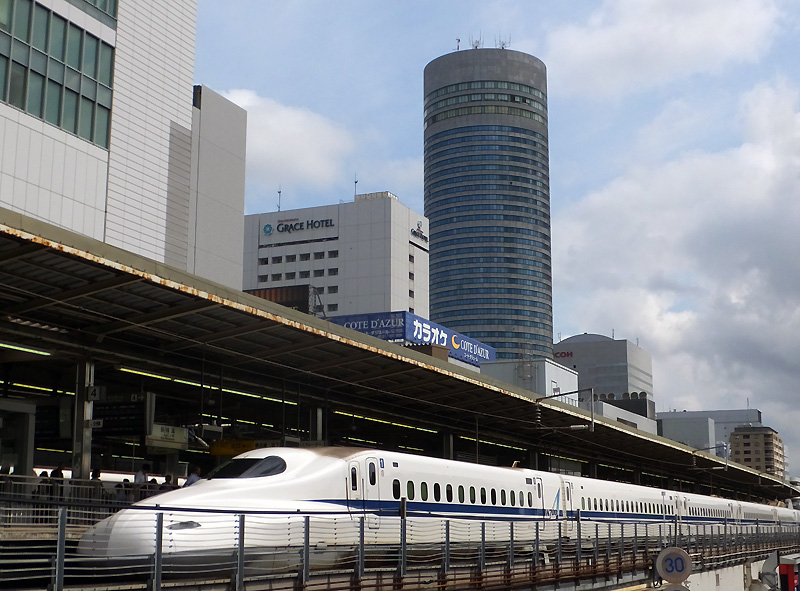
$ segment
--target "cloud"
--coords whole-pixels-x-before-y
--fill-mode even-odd
[[[800,439],[794,427],[800,418],[797,402],[800,385],[800,173],[800,92],[782,79],[754,87],[741,99],[739,112],[731,123],[739,134],[738,145],[721,151],[681,151],[666,162],[635,163],[616,179],[560,212],[554,223],[554,267],[559,270],[555,286],[557,302],[569,315],[570,333],[616,331],[617,338],[641,339],[641,344],[654,358],[654,386],[657,408],[700,409],[761,407],[766,424],[779,430],[795,452],[800,451]]]
[[[272,99],[260,96],[252,90],[238,89],[223,93],[227,98],[247,111],[247,186],[258,194],[276,195],[279,185],[297,194],[305,190],[322,190],[344,183],[345,162],[355,148],[355,141],[351,133],[336,123],[308,109],[283,105]],[[249,191],[248,201],[258,196]]]
[[[567,24],[552,30],[547,38],[545,56],[552,87],[563,93],[587,96],[613,97],[648,90],[699,73],[718,73],[733,64],[753,63],[768,50],[775,35],[781,15],[776,0],[703,0],[607,0],[581,24]]]

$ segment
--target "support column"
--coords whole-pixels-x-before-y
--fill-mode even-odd
[[[454,438],[452,432],[448,431],[441,431],[440,434],[442,438],[442,456],[444,459],[455,460],[454,442]]]
[[[94,364],[92,360],[87,360],[78,364],[76,370],[75,404],[73,418],[72,478],[90,479],[91,469],[92,435],[91,423],[93,408],[93,403],[89,398],[89,392],[90,386],[94,386]]]

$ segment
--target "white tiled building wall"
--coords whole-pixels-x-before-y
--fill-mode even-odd
[[[134,2],[120,2],[119,8],[115,66],[114,93],[110,145],[106,242],[182,268],[186,268],[186,244],[188,236],[192,100],[196,15],[196,2],[182,1],[138,0]]]

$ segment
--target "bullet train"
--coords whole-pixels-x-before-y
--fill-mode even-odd
[[[306,519],[309,525],[308,542],[312,550],[329,561],[353,552],[363,528],[365,543],[374,546],[398,544],[402,516],[414,524],[407,543],[440,541],[444,519],[461,525],[450,529],[451,543],[478,542],[482,536],[491,543],[510,539],[509,522],[514,522],[514,541],[531,540],[561,523],[560,536],[574,536],[576,518],[593,522],[636,523],[772,525],[800,523],[800,511],[588,478],[568,476],[514,467],[495,467],[386,451],[346,448],[264,448],[238,455],[194,485],[147,498],[94,525],[80,540],[78,552],[84,556],[109,559],[153,554],[156,541],[156,514],[162,513],[162,551],[165,557],[187,557],[229,555],[238,547],[241,523],[239,515],[244,513],[244,548],[273,553],[274,560],[303,547]]]

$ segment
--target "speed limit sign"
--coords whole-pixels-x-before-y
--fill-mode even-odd
[[[682,549],[677,547],[670,547],[664,549],[659,555],[655,564],[657,572],[662,578],[670,583],[682,583],[689,577],[692,571],[692,560],[688,553]],[[680,586],[674,588],[680,590]]]

